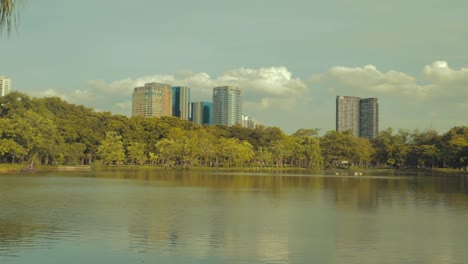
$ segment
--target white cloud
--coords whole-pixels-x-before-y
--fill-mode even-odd
[[[287,130],[296,130],[301,127],[315,127],[328,126],[324,130],[332,129],[334,118],[334,95],[348,95],[364,97],[378,97],[381,103],[381,127],[404,127],[408,128],[412,125],[419,128],[432,122],[440,127],[448,128],[455,125],[460,125],[461,120],[466,123],[465,111],[468,107],[468,69],[462,68],[457,70],[450,68],[446,61],[436,61],[423,67],[422,75],[425,79],[421,81],[409,74],[395,70],[383,71],[371,64],[360,67],[349,67],[341,66],[333,67],[325,72],[312,75],[308,80],[308,86],[302,79],[293,77],[293,73],[284,67],[269,67],[253,69],[245,68],[232,69],[214,78],[205,72],[179,71],[165,75],[150,75],[137,78],[126,78],[110,82],[99,80],[89,80],[84,88],[64,94],[52,89],[45,90],[39,96],[58,96],[72,103],[81,104],[105,111],[111,111],[116,114],[131,115],[131,99],[133,88],[148,82],[156,82],[167,83],[173,86],[191,86],[191,101],[211,101],[213,87],[228,85],[237,86],[244,90],[244,113],[255,118],[264,124],[283,127]]]
[[[191,88],[191,97],[192,101],[211,101],[213,87],[229,85],[242,88],[244,94],[245,110],[264,110],[273,107],[279,107],[285,110],[290,110],[294,107],[296,100],[301,99],[307,90],[305,83],[301,80],[297,78],[293,78],[292,74],[286,67],[270,67],[256,69],[242,68],[236,69],[226,72],[215,79],[205,72],[195,73],[189,70],[183,71],[179,71],[166,75],[151,75],[140,77],[135,79],[127,78],[110,82],[106,82],[102,80],[91,80],[86,83],[87,88],[79,91],[75,91],[74,95],[86,95],[102,107],[108,104],[114,112],[130,114],[131,106],[130,100],[133,88],[144,85],[144,83],[153,82],[167,83],[173,86],[187,86]],[[70,101],[78,101],[84,104],[86,100],[70,96]]]
[[[123,101],[125,102],[121,102],[115,103],[115,107],[119,108],[126,111],[131,111],[132,107],[132,102],[130,101]]]
[[[44,91],[43,91],[38,94],[39,97],[58,97],[64,100],[68,101],[70,99],[67,96],[61,93],[59,93],[54,89],[48,89]]]
[[[336,94],[350,95],[379,96],[385,95],[389,96],[400,96],[416,98],[424,98],[429,94],[432,89],[430,85],[422,85],[417,83],[416,78],[404,73],[392,70],[385,72],[378,70],[376,66],[371,65],[367,65],[363,67],[346,67],[340,66],[331,68],[327,73],[312,76],[310,80],[314,85],[322,86]]]
[[[448,63],[445,61],[436,61],[431,64],[424,67],[424,76],[432,83],[436,86],[441,95],[451,95],[449,93],[454,93],[452,94],[458,97],[463,94],[468,95],[468,68],[460,68],[459,70],[455,70],[449,67]]]

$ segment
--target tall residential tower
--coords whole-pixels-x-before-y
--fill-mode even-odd
[[[378,133],[378,98],[371,98],[361,99],[360,97],[344,96],[336,96],[336,129],[339,133],[350,129],[356,137],[360,137],[372,139],[376,137]]]
[[[213,124],[217,124],[221,125],[232,126],[238,124],[242,124],[242,92],[240,88],[229,86],[225,86],[221,87],[217,87],[213,88]]]
[[[2,76],[0,76],[0,97],[2,97],[6,95],[10,92],[11,80],[9,78]]]
[[[134,88],[132,104],[132,116],[156,117],[167,116],[172,116],[172,92],[170,84],[164,84],[153,82],[151,83],[147,83],[143,86]]]
[[[378,98],[367,98],[360,100],[360,137],[372,139],[377,137],[378,133],[379,115],[378,117],[379,112],[378,107]]]

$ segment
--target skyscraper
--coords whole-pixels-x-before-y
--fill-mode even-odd
[[[225,86],[221,87],[217,87],[213,88],[213,124],[217,124],[221,125],[232,126],[238,124],[242,124],[242,92],[240,88],[229,86]]]
[[[132,116],[156,117],[167,116],[172,116],[172,92],[171,88],[169,84],[165,84],[153,82],[151,83],[147,83],[143,86],[134,88],[132,104]]]
[[[2,97],[6,95],[10,92],[11,80],[9,78],[2,76],[0,76],[0,97]]]
[[[189,106],[190,102],[190,89],[189,87],[181,86],[175,86],[177,87],[172,87],[172,115],[178,117],[185,120],[189,120],[190,114],[190,110]]]
[[[360,137],[372,139],[378,135],[378,125],[379,121],[378,112],[378,98],[367,98],[360,100]]]
[[[371,98],[361,99],[360,97],[344,96],[336,96],[336,129],[339,133],[350,129],[356,137],[362,137],[371,139],[376,137],[378,133],[378,98]]]
[[[342,96],[337,96],[336,101],[336,130],[339,132],[347,131],[348,130],[352,130],[353,134],[357,137],[359,136],[359,127],[360,129],[359,122],[360,97]]]
[[[213,113],[212,115],[213,109],[213,104],[210,102],[192,102],[191,105],[191,119],[194,124],[201,125],[212,125],[213,123]]]

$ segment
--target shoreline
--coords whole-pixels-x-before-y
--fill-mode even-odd
[[[370,173],[374,172],[379,173],[391,173],[416,174],[415,176],[420,173],[431,173],[435,175],[468,175],[468,171],[461,171],[456,169],[446,168],[438,168],[410,169],[370,168],[364,169],[356,168],[352,168],[348,170],[340,168],[331,168],[319,170],[309,170],[306,168],[282,167],[185,167],[176,167],[154,166],[143,165],[139,166],[133,165],[111,166],[103,166],[95,167],[91,165],[82,165],[68,166],[64,165],[60,166],[50,165],[37,165],[32,172],[53,171],[77,171],[110,170],[190,170],[210,170],[261,171],[304,171],[317,172],[319,171],[325,174],[336,173],[345,174],[357,172]],[[23,164],[0,164],[0,174],[17,173],[21,173],[26,166]]]

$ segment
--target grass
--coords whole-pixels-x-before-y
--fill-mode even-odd
[[[8,164],[0,163],[0,173],[13,172],[21,171],[25,166],[26,165],[20,164]]]

